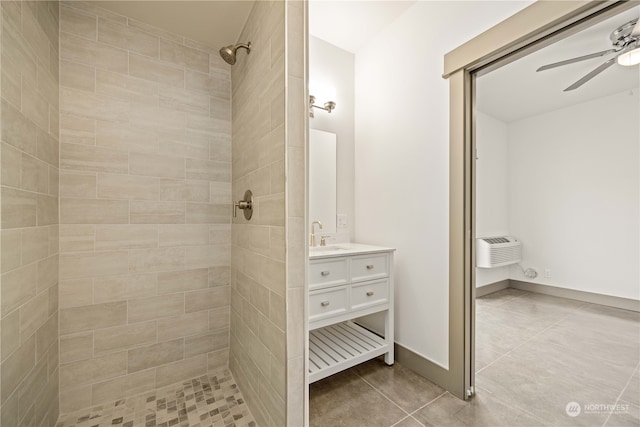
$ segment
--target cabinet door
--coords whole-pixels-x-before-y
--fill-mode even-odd
[[[386,277],[389,275],[389,255],[386,253],[380,253],[378,254],[372,254],[355,256],[351,257],[350,277],[352,282],[368,280]]]
[[[347,286],[342,286],[325,289],[319,291],[311,292],[309,296],[309,322],[315,321],[329,317],[336,316],[345,313],[348,309],[348,290]]]
[[[343,257],[339,257],[337,258],[330,258],[311,261],[309,265],[309,288],[314,289],[333,286],[343,285],[347,283],[347,258]]]

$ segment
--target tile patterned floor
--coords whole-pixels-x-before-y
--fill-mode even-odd
[[[169,386],[126,399],[61,416],[56,427],[174,427],[258,427],[255,422],[229,370],[225,370],[215,374],[206,375],[186,381],[181,384]]]
[[[397,363],[389,368],[378,358],[315,383],[310,386],[310,426],[315,427],[340,427],[501,426],[627,426],[640,426],[640,313],[633,312],[512,289],[508,289],[477,299],[476,397],[465,403]],[[578,402],[582,411],[578,416],[570,417],[565,410],[569,402]]]

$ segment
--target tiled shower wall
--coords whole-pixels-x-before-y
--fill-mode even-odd
[[[219,58],[217,51],[170,33],[97,8],[89,2],[65,2],[61,4],[60,63],[60,383],[61,412],[67,412],[180,381],[228,365],[229,336],[231,209],[231,154],[230,67]]]
[[[0,373],[1,391],[0,424],[4,426],[54,426],[58,415],[58,110],[58,2],[23,2],[2,0],[1,5],[2,16],[1,31],[1,146],[1,269],[0,316],[1,328]]]
[[[305,250],[305,119],[307,113],[305,99],[305,2],[297,1],[256,2],[239,40],[252,42],[252,51],[248,57],[242,52],[237,64],[232,68],[233,96],[233,197],[238,200],[247,188],[254,192],[255,212],[249,222],[240,213],[234,221],[232,236],[232,293],[230,366],[259,425],[268,426],[303,426],[305,365],[304,360],[304,288],[306,261]]]
[[[253,191],[255,207],[252,219],[248,222],[241,213],[234,219],[232,245],[231,348],[230,367],[259,426],[285,426],[286,368],[286,331],[285,230],[285,64],[284,48],[285,26],[285,1],[266,2],[258,1],[254,6],[239,40],[243,42],[252,41],[251,54],[240,51],[238,61],[232,69],[233,93],[232,101],[233,119],[233,198],[239,200],[247,188]]]

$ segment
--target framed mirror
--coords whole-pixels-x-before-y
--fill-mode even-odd
[[[323,226],[321,234],[327,234],[336,233],[337,202],[336,171],[336,134],[314,129],[309,129],[309,222],[320,221]]]

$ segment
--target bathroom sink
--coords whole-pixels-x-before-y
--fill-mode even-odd
[[[346,250],[346,248],[340,246],[334,245],[330,245],[326,246],[320,246],[310,247],[309,250],[310,253],[317,252],[326,252],[342,250]]]

